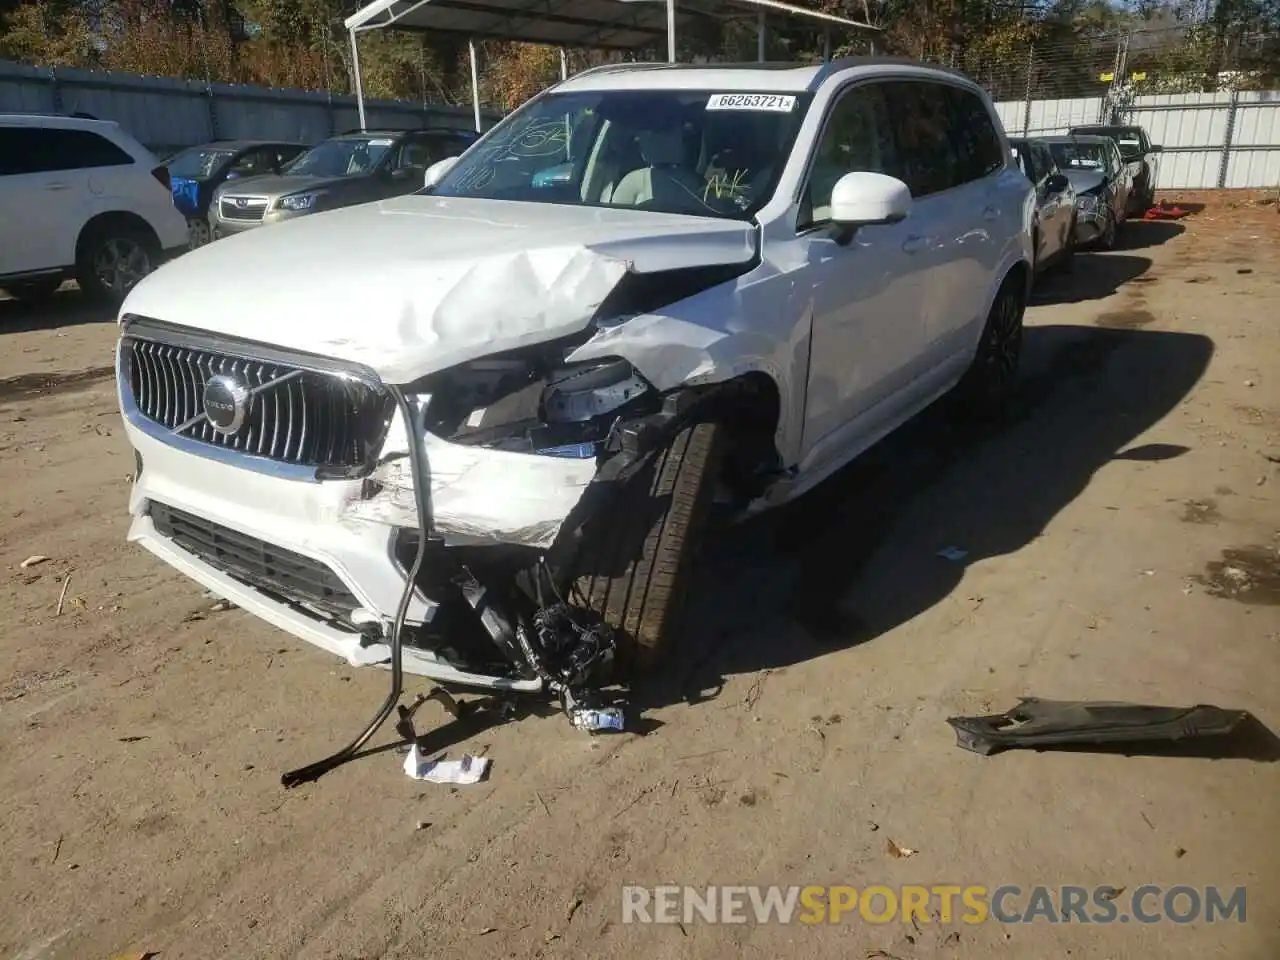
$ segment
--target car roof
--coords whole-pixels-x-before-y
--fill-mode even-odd
[[[47,128],[99,130],[106,128],[119,128],[117,121],[74,117],[61,114],[26,113],[0,113],[0,122],[8,125],[49,127]]]
[[[690,64],[658,62],[610,64],[590,69],[572,77],[552,88],[558,92],[621,90],[671,90],[764,91],[780,93],[796,93],[813,92],[831,77],[859,74],[887,73],[905,76],[921,76],[936,79],[959,79],[973,85],[972,79],[956,71],[904,58],[884,57],[849,57],[823,63],[779,62],[771,63]]]
[[[1069,134],[1067,135],[1053,135],[1040,138],[1046,142],[1051,143],[1076,143],[1076,142],[1088,144],[1108,144],[1113,142],[1108,137],[1097,135],[1079,135]]]
[[[200,149],[209,150],[240,150],[266,146],[302,147],[306,145],[296,141],[274,140],[218,140],[195,145],[185,149],[194,150]]]

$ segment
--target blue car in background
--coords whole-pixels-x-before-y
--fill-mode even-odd
[[[218,141],[189,148],[178,153],[164,163],[169,173],[175,207],[187,218],[192,248],[210,242],[212,235],[208,216],[210,204],[216,189],[229,180],[277,174],[308,147],[304,144],[273,141],[237,140],[233,141]]]

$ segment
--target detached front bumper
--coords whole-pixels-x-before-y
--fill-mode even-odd
[[[1081,245],[1089,243],[1099,238],[1105,231],[1108,207],[1101,201],[1090,203],[1086,201],[1092,198],[1082,197],[1078,200],[1076,226],[1076,242]]]

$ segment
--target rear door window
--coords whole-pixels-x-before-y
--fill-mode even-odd
[[[965,183],[984,178],[998,170],[1005,164],[1004,153],[999,131],[982,98],[971,90],[955,86],[946,86],[950,109],[950,134],[956,150],[958,182]],[[1037,174],[1043,176],[1045,170],[1036,163]]]

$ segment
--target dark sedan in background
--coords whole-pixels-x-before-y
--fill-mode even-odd
[[[1036,204],[1032,228],[1035,272],[1039,273],[1057,264],[1070,270],[1077,244],[1077,197],[1069,178],[1059,169],[1048,143],[1040,139],[1014,138],[1009,142],[1018,166],[1036,189]]]
[[[365,130],[332,137],[309,149],[278,175],[258,178],[246,183],[230,182],[217,192],[211,216],[215,238],[318,212],[374,201],[414,192],[422,188],[426,169],[439,160],[462,154],[479,136],[471,130],[447,128],[407,130]]]
[[[187,218],[192,248],[206,243],[212,238],[209,220],[210,205],[217,189],[228,181],[279,173],[283,169],[308,147],[304,144],[273,141],[239,140],[235,141],[217,141],[183,150],[166,161],[175,206]]]
[[[1115,245],[1119,228],[1128,218],[1132,183],[1130,170],[1121,157],[1114,141],[1103,136],[1067,136],[1043,137],[1056,164],[1069,180],[1077,197],[1077,241],[1081,244],[1095,244],[1103,249],[1112,249]]]
[[[1152,144],[1145,127],[1130,125],[1088,125],[1074,128],[1070,131],[1070,135],[1100,136],[1107,137],[1115,142],[1122,158],[1129,165],[1133,183],[1130,204],[1130,213],[1139,215],[1154,206],[1156,157],[1164,150],[1161,145]]]

